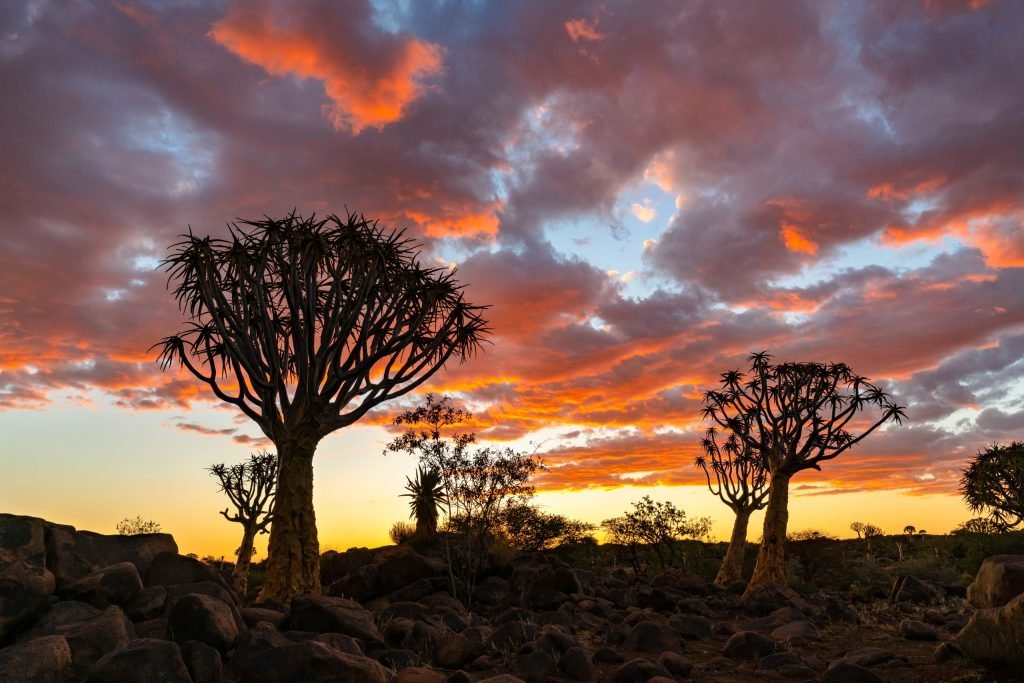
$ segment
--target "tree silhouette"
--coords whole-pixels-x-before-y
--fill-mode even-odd
[[[1024,522],[1024,443],[1015,441],[1008,445],[994,444],[979,452],[964,471],[960,481],[960,492],[970,508],[974,512],[988,511],[988,518],[996,529],[1003,531],[1015,528]]]
[[[761,351],[748,357],[751,366],[749,374],[736,370],[721,374],[722,389],[705,392],[703,413],[706,419],[729,431],[752,452],[758,454],[771,480],[762,538],[755,569],[747,591],[769,582],[785,583],[786,577],[784,550],[788,520],[789,482],[795,474],[806,469],[820,469],[821,463],[833,459],[852,447],[890,419],[900,424],[905,411],[890,396],[843,364],[825,364],[809,362],[771,364],[770,354]],[[876,406],[881,412],[880,417],[855,434],[850,421],[868,406]]]
[[[633,503],[633,510],[626,512],[621,516],[603,520],[600,525],[606,530],[608,543],[619,545],[636,573],[645,574],[648,568],[646,553],[653,551],[662,570],[675,565],[678,542],[685,538],[699,539],[708,538],[712,521],[706,516],[689,521],[684,510],[677,508],[669,501],[655,501],[648,495]]]
[[[447,498],[444,487],[439,471],[435,468],[419,466],[414,480],[407,477],[406,493],[401,495],[410,498],[411,518],[415,518],[416,524],[415,532],[417,537],[426,538],[436,535],[440,506],[447,503]]]
[[[912,536],[916,533],[917,529],[914,525],[906,525],[903,530],[904,535]]]
[[[216,397],[235,406],[255,422],[276,447],[279,458],[278,487],[261,600],[286,602],[296,593],[319,592],[319,549],[313,503],[313,457],[321,438],[355,422],[377,405],[418,388],[451,358],[465,359],[476,351],[487,331],[481,308],[466,302],[452,270],[425,268],[418,261],[418,246],[402,232],[390,232],[359,215],[302,218],[293,212],[283,218],[229,223],[229,239],[198,237],[190,231],[161,264],[177,284],[173,292],[187,320],[185,329],[160,341],[159,359],[164,369],[176,363],[207,384]]]
[[[854,531],[857,535],[857,539],[861,539],[866,525],[862,522],[856,521],[850,524],[850,529]]]
[[[235,510],[232,514],[229,507],[219,513],[229,521],[242,524],[243,534],[232,573],[234,587],[240,596],[245,596],[248,585],[249,568],[254,549],[254,541],[257,534],[265,534],[273,519],[272,510],[277,483],[278,461],[276,454],[264,451],[251,454],[248,460],[235,465],[215,464],[209,468],[210,474],[217,478],[220,488],[228,497]]]
[[[160,524],[154,521],[144,519],[139,515],[132,519],[127,517],[117,523],[116,528],[120,535],[138,535],[145,534],[158,533],[162,530]]]
[[[703,454],[697,457],[695,464],[704,471],[709,490],[721,499],[735,514],[734,524],[726,554],[714,581],[715,585],[723,585],[729,582],[741,579],[746,546],[749,518],[754,511],[761,509],[767,504],[768,489],[768,476],[759,459],[752,455],[747,445],[739,440],[735,434],[730,433],[723,443],[719,446],[716,428],[710,427],[701,443]]]

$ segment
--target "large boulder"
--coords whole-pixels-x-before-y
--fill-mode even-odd
[[[29,625],[49,607],[49,595],[54,591],[55,583],[54,575],[44,568],[24,560],[16,560],[0,572],[0,646],[12,638],[20,631]]]
[[[375,660],[362,656],[342,653],[320,642],[306,641],[286,645],[257,654],[246,661],[241,683],[290,683],[296,681],[307,683],[390,683],[391,673]]]
[[[61,591],[62,597],[88,603],[99,608],[105,608],[111,604],[124,605],[143,590],[142,581],[136,566],[130,562],[121,562],[95,571],[63,587]]]
[[[0,570],[15,562],[24,561],[40,567],[45,567],[46,561],[45,532],[46,521],[38,518],[13,515],[0,512]]]
[[[55,574],[59,587],[86,576],[99,569],[122,562],[130,562],[135,565],[140,575],[145,575],[155,557],[163,553],[177,553],[177,545],[170,534],[108,535],[87,531],[78,531],[71,526],[46,523],[47,549],[46,566]]]
[[[377,627],[370,612],[354,601],[341,598],[306,594],[293,597],[288,616],[284,624],[284,629],[320,633],[342,633],[362,640],[367,649],[384,644],[384,639]]]
[[[913,576],[898,576],[890,592],[890,602],[897,603],[908,603],[931,604],[939,602],[946,597],[945,590],[941,587]]]
[[[398,546],[392,554],[379,562],[377,574],[383,591],[387,593],[391,593],[422,579],[428,579],[442,574],[444,570],[443,564],[425,557],[415,552],[411,547],[403,546]]]
[[[969,657],[984,662],[1009,665],[1017,667],[1024,666],[1024,593],[1014,598],[1007,604],[1001,607],[977,610],[953,641]]]
[[[366,548],[353,548],[341,553],[331,550],[324,552],[320,559],[321,584],[327,586],[364,566],[374,564],[375,558],[374,553]]]
[[[120,608],[113,605],[101,611],[85,603],[66,601],[57,603],[21,638],[23,642],[43,636],[59,635],[64,637],[71,649],[73,670],[79,675],[84,673],[103,656],[127,644],[136,637],[135,631],[132,623]]]
[[[777,583],[769,582],[748,590],[740,600],[740,604],[748,613],[765,615],[784,607],[791,607],[805,614],[811,614],[810,604],[795,591],[787,586]]]
[[[178,645],[170,641],[144,638],[135,640],[120,648],[105,655],[95,664],[90,672],[87,683],[194,683],[184,662]]]
[[[199,560],[186,556],[178,555],[176,551],[161,553],[153,558],[146,576],[145,585],[149,587],[156,586],[170,586],[203,582],[213,582],[228,590],[228,585],[221,573]]]
[[[1018,595],[1024,592],[1024,555],[996,555],[984,560],[975,579],[967,588],[967,599],[976,608],[993,608],[1005,605]]]
[[[5,648],[0,651],[0,681],[19,681],[37,683],[62,683],[70,678],[72,658],[71,649],[66,639],[61,636],[54,635],[39,638]]]
[[[170,610],[168,617],[168,623],[172,639],[181,646],[191,640],[195,640],[216,649],[223,655],[234,647],[238,638],[239,630],[231,609],[223,602],[207,595],[197,594],[190,594],[181,597]]]

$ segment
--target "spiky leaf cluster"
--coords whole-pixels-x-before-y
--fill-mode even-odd
[[[960,481],[960,492],[973,512],[988,511],[988,518],[996,529],[1003,531],[1018,527],[1024,520],[1024,443],[1015,441],[1007,445],[994,444],[977,454],[965,470]]]
[[[695,459],[695,465],[704,471],[709,490],[736,512],[751,512],[766,507],[769,488],[769,478],[760,458],[746,443],[730,432],[722,442],[716,428],[710,426],[701,442],[702,454]]]
[[[272,521],[272,508],[277,486],[278,458],[276,454],[265,451],[251,453],[249,460],[234,465],[214,464],[208,470],[217,480],[220,488],[228,497],[234,508],[234,512],[227,508],[219,513],[229,521],[252,525],[255,533],[266,533]]]

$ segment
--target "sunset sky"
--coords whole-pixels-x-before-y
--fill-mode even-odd
[[[483,354],[438,374],[427,387],[471,410],[477,438],[541,451],[550,469],[536,481],[544,509],[599,523],[646,493],[715,520],[715,534],[726,538],[732,514],[706,491],[692,463],[701,433],[700,398],[723,371],[743,367],[749,351],[769,350],[778,360],[842,361],[887,388],[907,410],[910,421],[875,435],[819,472],[802,472],[793,482],[791,529],[814,527],[846,537],[855,519],[898,533],[906,524],[942,533],[971,516],[954,491],[964,462],[987,444],[1024,438],[1024,4],[1007,0],[837,2],[368,0],[203,2],[196,0],[17,0],[0,4],[0,508],[112,534],[119,519],[141,515],[174,534],[182,551],[229,556],[241,532],[216,514],[227,505],[204,468],[268,446],[254,424],[213,400],[187,374],[161,373],[149,348],[183,321],[156,265],[185,230],[221,235],[235,218],[357,211],[418,237],[425,262],[454,267],[470,302],[488,305],[493,334]],[[322,442],[316,460],[315,500],[323,548],[384,544],[390,524],[408,515],[402,487],[416,465],[410,457],[381,454],[391,417],[417,399],[398,401]]]

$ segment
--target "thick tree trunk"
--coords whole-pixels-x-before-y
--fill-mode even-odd
[[[745,554],[748,527],[751,511],[747,510],[739,510],[736,515],[729,546],[714,582],[715,585],[721,586],[741,579]]]
[[[313,501],[313,458],[317,444],[316,438],[283,440],[278,445],[279,467],[276,493],[271,526],[265,580],[259,598],[261,602],[271,601],[287,604],[296,593],[320,593],[319,548]]]
[[[247,589],[248,581],[248,576],[254,543],[255,529],[253,525],[246,524],[244,528],[244,532],[232,574],[233,583],[234,587],[240,598],[244,601]]]
[[[765,515],[762,539],[754,571],[747,588],[748,594],[756,587],[771,582],[786,584],[786,572],[784,551],[788,522],[788,490],[790,474],[776,474],[772,476],[769,497]]]

